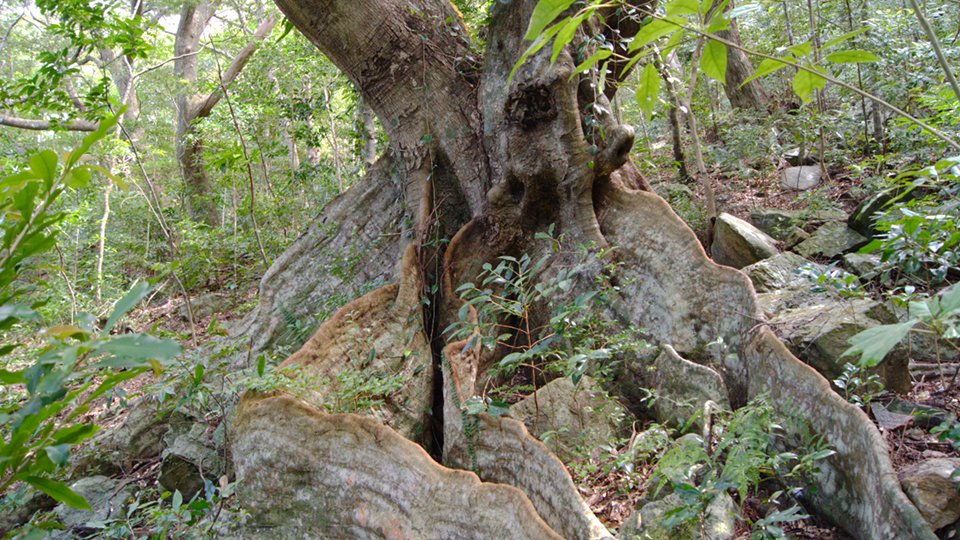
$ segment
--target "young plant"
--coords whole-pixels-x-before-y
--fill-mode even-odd
[[[107,320],[97,328],[95,316],[80,316],[76,324],[46,328],[39,333],[48,343],[19,353],[21,358],[33,358],[33,363],[25,367],[14,365],[11,354],[23,345],[15,343],[0,345],[0,384],[10,398],[0,406],[0,494],[18,482],[23,482],[72,507],[90,509],[85,500],[55,478],[69,460],[71,448],[95,433],[98,426],[83,419],[94,401],[108,395],[117,385],[146,371],[158,371],[181,350],[175,342],[135,333],[119,335],[111,334],[122,317],[145,297],[151,288],[140,282],[118,302]],[[40,321],[36,309],[40,303],[22,304],[24,293],[18,286],[17,278],[30,267],[34,257],[52,249],[56,241],[56,225],[64,216],[52,210],[55,201],[67,190],[81,188],[89,184],[93,172],[110,173],[94,165],[81,163],[81,159],[95,142],[104,137],[116,123],[116,117],[102,122],[98,130],[84,137],[80,145],[61,160],[54,151],[44,150],[30,157],[28,168],[0,180],[0,331],[7,331],[15,326]]]

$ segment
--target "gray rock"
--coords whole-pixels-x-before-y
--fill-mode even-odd
[[[877,274],[878,269],[881,264],[880,257],[870,254],[852,253],[848,253],[843,255],[842,265],[847,271],[858,276],[865,277],[871,277]]]
[[[95,528],[96,522],[102,522],[124,512],[126,500],[132,496],[132,486],[101,475],[79,479],[70,486],[73,491],[85,498],[93,511],[70,508],[64,504],[59,504],[54,511],[57,519],[68,531],[75,532],[89,528]]]
[[[775,240],[762,231],[743,220],[723,212],[717,219],[712,248],[713,260],[720,264],[737,268],[741,268],[775,255],[779,252]]]
[[[876,231],[873,220],[878,212],[882,212],[891,204],[895,202],[905,203],[917,197],[912,186],[897,186],[876,193],[861,202],[855,209],[848,219],[848,224],[850,228],[867,237],[873,236]]]
[[[617,401],[606,394],[593,379],[584,376],[579,385],[574,385],[570,378],[564,377],[552,381],[521,401],[511,406],[509,415],[522,421],[533,435],[542,439],[547,432],[551,434],[546,443],[562,460],[577,455],[577,449],[590,451],[608,442],[624,424],[627,413]]]
[[[794,251],[807,258],[816,257],[823,257],[830,258],[856,249],[867,243],[868,239],[848,227],[845,223],[837,222],[829,222],[818,228],[808,239],[793,247]]]
[[[158,482],[170,492],[179,491],[187,501],[203,489],[205,479],[215,483],[226,471],[223,441],[211,433],[208,425],[197,421],[185,432],[167,434],[165,440],[170,444],[163,454]]]
[[[799,269],[808,265],[822,269],[822,265],[810,261],[792,252],[785,252],[758,262],[741,269],[753,282],[755,290],[759,293],[774,291],[794,287],[809,287],[809,280],[799,274]]]
[[[707,540],[726,540],[734,537],[736,527],[737,507],[732,498],[724,491],[715,496],[705,510],[703,530],[699,529],[699,524],[696,519],[669,529],[664,523],[666,513],[675,508],[681,507],[683,503],[678,495],[672,494],[660,500],[645,504],[639,511],[638,527],[621,538],[652,540],[668,540],[692,538]]]
[[[869,299],[839,299],[822,293],[818,294],[793,289],[768,293],[776,296],[774,304],[781,307],[773,311],[774,315],[769,322],[779,336],[799,358],[816,369],[828,379],[835,379],[841,374],[845,363],[855,362],[856,358],[840,356],[849,348],[849,338],[866,329],[882,324],[889,324],[897,320],[885,305]],[[906,349],[897,346],[875,370],[887,388],[896,392],[910,391],[911,386]],[[803,301],[799,303],[789,297],[790,294],[799,294]],[[769,297],[766,302],[761,298],[761,304],[770,305]],[[785,308],[792,305],[797,307]]]
[[[215,293],[206,293],[191,300],[190,305],[195,319],[201,319],[223,311],[230,307],[230,299],[226,296]],[[185,302],[179,309],[179,315],[181,319],[185,321],[189,320],[189,314],[188,307]]]
[[[909,466],[897,473],[904,491],[933,529],[939,529],[957,522],[960,517],[960,475],[952,476],[960,467],[960,458],[939,458],[926,460]]]
[[[822,176],[822,172],[820,166],[800,166],[796,167],[789,167],[782,172],[781,181],[782,186],[789,189],[803,191],[811,189],[819,185]]]
[[[786,210],[762,208],[751,211],[751,220],[756,227],[773,238],[781,241],[785,240],[795,228],[803,223],[797,212]]]
[[[720,375],[711,368],[691,362],[681,357],[669,346],[665,345],[656,362],[657,399],[654,406],[656,419],[663,423],[682,425],[690,418],[702,411],[705,402],[709,400],[726,409],[730,408],[727,389]]]
[[[96,435],[76,462],[74,474],[83,475],[114,475],[130,469],[136,462],[155,458],[160,456],[164,446],[163,438],[173,425],[184,426],[189,420],[180,413],[168,413],[159,409],[154,400],[142,399],[126,409],[126,415],[118,427],[100,432]]]

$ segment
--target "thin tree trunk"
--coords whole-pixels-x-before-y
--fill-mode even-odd
[[[331,100],[331,95],[328,87],[324,86],[323,91],[325,106],[329,127],[329,139],[331,143],[335,172],[335,177],[337,181],[338,193],[342,192],[344,188],[343,174],[341,160],[341,155],[336,120],[333,113],[333,108]]]
[[[760,79],[755,79],[744,84],[747,79],[753,74],[755,70],[747,55],[740,49],[728,47],[724,91],[733,108],[766,111],[769,105],[769,96],[764,88]],[[741,44],[741,39],[736,19],[732,19],[728,30],[718,31],[717,35],[731,42]],[[734,2],[730,0],[724,12],[728,12],[735,7]]]
[[[103,266],[105,251],[106,233],[110,212],[110,198],[113,187],[113,182],[108,179],[104,190],[104,201],[102,218],[100,222],[98,242],[98,253],[96,267],[96,276],[95,299],[98,305],[102,302]]]

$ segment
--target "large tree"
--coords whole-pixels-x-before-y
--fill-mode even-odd
[[[240,331],[253,355],[301,345],[290,328],[319,318],[341,299],[390,281],[342,307],[283,365],[327,383],[347,369],[400,375],[404,386],[382,407],[359,414],[327,414],[285,393],[250,394],[241,402],[231,438],[233,456],[255,524],[282,536],[421,538],[425,537],[602,538],[608,534],[577,493],[562,464],[515,419],[465,412],[464,403],[480,391],[505,350],[480,349],[475,338],[449,343],[439,331],[458,319],[461,303],[455,289],[501,255],[550,256],[539,280],[578,264],[575,290],[589,287],[604,265],[567,247],[584,244],[606,253],[603,263],[618,262],[617,292],[603,316],[617,323],[641,327],[667,351],[695,358],[720,336],[728,347],[721,369],[735,407],[764,392],[837,450],[809,491],[809,503],[859,537],[934,537],[900,489],[879,434],[862,412],[834,394],[822,377],[792,356],[763,323],[750,282],[740,272],[714,264],[665,201],[641,189],[642,179],[629,159],[634,131],[611,116],[609,102],[628,66],[613,65],[602,93],[598,71],[574,72],[599,33],[626,40],[641,27],[629,12],[646,2],[627,2],[582,28],[552,63],[549,46],[508,76],[528,44],[523,40],[536,0],[494,1],[482,52],[473,46],[456,10],[445,0],[276,0],[288,19],[350,78],[383,125],[391,147],[353,188],[332,202],[264,276],[259,305]],[[563,244],[536,240],[547,229]],[[547,314],[535,310],[529,316],[537,326]]]

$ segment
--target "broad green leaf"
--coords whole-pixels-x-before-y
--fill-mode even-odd
[[[561,28],[554,39],[552,49],[552,53],[550,62],[553,64],[563,49],[572,39],[575,32],[586,17],[585,14],[575,18],[569,18],[563,23]]]
[[[714,40],[710,40],[704,47],[700,61],[700,67],[706,75],[724,84],[727,64],[727,49],[724,44]]]
[[[679,16],[694,15],[698,13],[699,8],[699,4],[698,0],[672,0],[664,5],[665,12],[669,16]]]
[[[84,510],[92,510],[90,506],[84,498],[72,490],[64,483],[48,479],[35,476],[29,476],[23,479],[27,483],[56,500],[63,503],[72,508]]]
[[[628,52],[633,52],[648,44],[673,33],[681,29],[681,24],[685,21],[676,17],[667,17],[660,19],[656,19],[641,28],[629,45]]]
[[[795,57],[799,58],[811,53],[813,49],[812,43],[808,42],[803,43],[794,45],[787,48],[788,51],[792,53]]]
[[[575,0],[539,0],[532,13],[524,40],[531,40],[537,39],[546,27],[554,21],[560,14],[571,6]]]
[[[69,187],[76,189],[81,189],[89,185],[92,178],[92,175],[89,169],[78,167],[66,174],[64,178],[64,183]]]
[[[828,41],[822,46],[822,49],[826,49],[830,48],[847,40],[851,38],[869,31],[869,27],[862,27],[858,29],[850,32]]]
[[[635,94],[638,105],[643,113],[646,121],[650,122],[657,101],[661,80],[654,64],[650,62],[644,68],[640,74],[638,83]]]
[[[43,179],[50,185],[55,179],[57,174],[58,156],[53,150],[43,150],[33,155],[29,159],[30,171],[39,178]]]
[[[932,319],[933,315],[930,303],[923,301],[915,301],[913,302],[909,302],[908,307],[908,311],[910,316],[921,321],[928,321]]]
[[[815,90],[822,89],[825,85],[826,79],[809,71],[800,69],[793,78],[792,85],[793,89],[804,102],[808,102],[812,99],[812,95]]]
[[[13,384],[19,384],[23,383],[23,377],[21,372],[13,372],[2,369],[0,369],[0,384],[6,385]]]
[[[149,293],[151,288],[149,284],[145,282],[138,282],[131,288],[129,292],[116,303],[113,311],[106,322],[101,332],[107,334],[112,330],[121,317],[141,301]]]
[[[170,339],[162,339],[144,334],[128,334],[110,339],[97,345],[95,350],[114,356],[99,362],[100,365],[112,367],[144,367],[148,365],[144,362],[152,358],[163,362],[171,360],[180,353],[180,345]]]
[[[183,496],[179,490],[175,490],[172,499],[172,509],[174,513],[178,513],[182,505],[183,501]]]
[[[48,446],[44,449],[47,455],[53,463],[59,467],[63,467],[69,463],[70,448],[70,444],[63,443],[51,446]]]
[[[78,424],[58,429],[53,435],[54,441],[59,444],[75,444],[88,438],[98,431],[99,427],[94,424]]]
[[[757,12],[760,12],[762,8],[759,4],[754,3],[752,4],[748,4],[738,5],[726,13],[727,18],[734,19]]]
[[[948,313],[956,310],[960,310],[960,285],[954,285],[943,292],[940,301],[941,308],[943,312]]]
[[[513,67],[508,77],[508,84],[521,65],[531,56],[535,54],[547,44],[562,28],[562,24],[557,24],[552,26],[537,38],[524,52]]]
[[[713,34],[730,29],[730,22],[728,18],[721,14],[718,14],[711,18],[705,32],[708,34]]]
[[[840,51],[829,54],[826,58],[829,61],[833,63],[866,63],[879,61],[879,57],[869,51],[861,50],[847,50],[845,51]]]
[[[52,327],[43,331],[44,335],[52,337],[56,339],[63,339],[79,335],[83,337],[88,336],[88,332],[74,325],[67,325],[63,326]]]
[[[599,62],[609,58],[613,53],[608,49],[598,49],[595,53],[579,64],[575,70],[573,75],[586,71]]]
[[[909,332],[918,321],[912,319],[907,322],[896,324],[878,326],[862,331],[849,339],[851,346],[840,356],[851,356],[860,355],[859,366],[866,368],[872,368],[879,364],[891,349],[899,343]]]
[[[770,58],[766,58],[760,63],[753,74],[744,81],[741,85],[742,86],[753,80],[773,73],[787,66],[787,64],[778,60]]]
[[[65,164],[66,168],[72,168],[89,150],[96,142],[104,138],[117,124],[119,119],[126,109],[126,104],[118,109],[114,116],[106,118],[100,121],[97,130],[83,137],[80,145],[72,151],[69,158]]]

